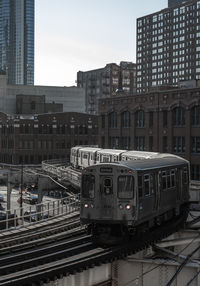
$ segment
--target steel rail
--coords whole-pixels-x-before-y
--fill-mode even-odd
[[[103,263],[107,263],[117,259],[119,259],[131,254],[135,253],[148,247],[153,244],[178,230],[185,220],[185,216],[181,216],[174,221],[173,220],[154,230],[150,230],[141,236],[137,236],[133,237],[133,241],[131,241],[122,245],[105,249],[99,248],[101,247],[91,249],[91,250],[76,254],[64,259],[61,257],[56,261],[42,265],[38,265],[34,267],[20,271],[7,275],[2,275],[0,278],[0,286],[19,286],[17,285],[24,286],[33,285],[33,283],[42,282],[48,280],[52,280],[56,277],[62,276],[64,275],[73,274],[77,271],[82,271],[87,268],[96,266]]]

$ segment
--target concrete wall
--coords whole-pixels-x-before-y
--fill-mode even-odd
[[[58,104],[63,104],[63,112],[78,112],[85,113],[85,91],[83,88],[73,87],[65,87],[43,86],[34,86],[28,85],[30,86],[20,85],[6,85],[6,79],[5,75],[0,75],[0,111],[9,114],[16,114],[16,94],[27,95],[45,95],[46,103],[50,103],[55,102]]]
[[[111,276],[111,264],[107,264],[97,267],[91,268],[86,271],[79,273],[76,275],[71,275],[55,281],[43,284],[45,286],[90,286],[97,285],[106,281],[110,280]]]

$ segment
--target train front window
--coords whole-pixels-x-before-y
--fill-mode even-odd
[[[113,182],[112,177],[102,176],[101,177],[100,181],[101,183],[100,185],[101,191],[102,192],[104,193],[104,195],[108,195],[113,194]]]
[[[118,198],[123,199],[131,199],[133,198],[134,190],[134,177],[130,176],[119,176],[118,179]]]
[[[93,199],[95,194],[95,176],[93,175],[83,175],[82,180],[82,196],[85,198]]]

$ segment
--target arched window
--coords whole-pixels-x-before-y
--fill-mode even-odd
[[[130,128],[131,123],[130,118],[130,112],[128,111],[124,111],[121,115],[121,122],[122,128]]]
[[[140,110],[136,112],[135,115],[135,126],[139,128],[143,128],[145,125],[145,114],[143,110]]]
[[[191,125],[194,126],[199,126],[200,124],[200,106],[196,106],[192,108],[191,111]]]
[[[185,109],[181,107],[176,107],[173,111],[173,125],[176,126],[184,126],[185,124]]]
[[[109,114],[109,127],[112,128],[117,128],[117,113],[115,112],[113,112]]]

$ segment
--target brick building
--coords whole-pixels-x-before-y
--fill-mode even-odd
[[[200,88],[194,88],[192,89],[174,89],[162,91],[157,90],[138,96],[137,95],[103,99],[99,103],[99,143],[100,147],[121,149],[155,151],[173,153],[182,156],[191,162],[191,171],[192,179],[200,180]]]
[[[0,113],[0,162],[18,164],[40,164],[42,160],[61,158],[69,158],[71,147],[77,145],[98,145],[98,120],[96,115],[89,115],[82,113],[68,112],[70,113],[60,113],[36,115],[7,115],[3,113]]]
[[[119,87],[123,90],[125,94],[130,94],[136,91],[136,64],[129,62],[120,62],[120,66],[114,63],[108,64],[103,68],[88,71],[84,72],[80,71],[77,74],[77,87],[85,89],[86,99],[86,112],[90,114],[98,114],[98,100],[101,98],[116,96],[116,92]]]

